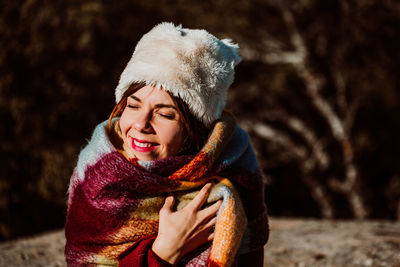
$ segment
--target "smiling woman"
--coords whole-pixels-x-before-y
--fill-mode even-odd
[[[142,112],[144,111],[138,109],[142,107],[142,100],[151,104],[144,95],[141,99],[137,94],[145,94],[136,91],[151,91],[158,95],[153,97],[160,99],[160,103],[156,103],[154,107],[155,115],[162,116],[160,121],[164,121],[167,126],[171,126],[176,125],[179,121],[179,137],[184,137],[183,142],[175,146],[171,145],[172,149],[177,149],[174,147],[181,147],[180,154],[192,154],[199,151],[209,133],[210,129],[192,115],[187,104],[180,99],[173,96],[172,93],[158,89],[153,86],[142,83],[133,83],[125,92],[120,100],[115,107],[109,118],[107,126],[108,132],[110,132],[113,143],[118,147],[123,149],[118,150],[129,158],[139,158],[139,155],[135,155],[132,150],[134,144],[131,143],[136,139],[130,140],[122,136],[123,143],[119,142],[117,137],[112,135],[113,131],[112,129],[113,125],[117,127],[117,133],[121,132],[121,122],[118,124],[113,124],[113,119],[118,119],[122,116],[122,121],[127,120],[123,124],[127,123],[131,119],[128,115],[130,109]],[[146,127],[151,126],[157,122],[157,116],[153,119],[152,114],[148,114],[150,117],[145,118],[147,123]],[[141,144],[141,141],[150,141],[137,139],[136,146],[141,147],[151,147],[151,144]],[[160,134],[165,135],[162,129]],[[148,130],[143,132],[148,134]],[[165,120],[161,120],[164,116]]]
[[[126,107],[122,113],[119,122],[120,128],[125,150],[127,151],[131,150],[132,154],[139,160],[147,161],[152,160],[161,159],[178,154],[183,145],[184,137],[184,129],[176,106],[170,95],[166,92],[147,84],[128,97],[127,103]]]
[[[247,134],[237,125],[233,115],[224,110],[227,91],[233,80],[234,68],[240,61],[238,46],[227,40],[220,40],[203,30],[193,30],[176,27],[170,23],[163,23],[155,27],[140,40],[130,61],[122,74],[116,90],[116,105],[108,120],[97,126],[89,143],[81,152],[70,183],[67,220],[65,229],[67,241],[65,251],[68,266],[95,265],[134,266],[263,266],[263,246],[268,238],[267,216],[263,196],[262,180]]]

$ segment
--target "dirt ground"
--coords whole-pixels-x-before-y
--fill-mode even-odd
[[[269,241],[265,248],[265,262],[264,266],[374,266],[372,267],[383,266],[400,267],[400,222],[395,223],[386,221],[330,221],[308,220],[279,219],[275,218],[270,221],[271,232]]]
[[[265,266],[369,266],[381,266],[400,267],[400,222],[378,221],[335,221],[271,218],[270,223],[271,232],[269,241],[265,248]],[[0,266],[65,266],[63,251],[65,242],[63,230],[59,230],[32,237],[0,243]]]

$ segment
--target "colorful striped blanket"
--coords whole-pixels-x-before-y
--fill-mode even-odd
[[[232,116],[226,114],[216,124],[204,147],[196,156],[176,156],[151,162],[129,161],[113,146],[108,137],[105,121],[97,126],[89,143],[81,152],[70,182],[67,221],[65,230],[67,241],[65,251],[66,260],[69,266],[86,265],[118,265],[118,258],[141,238],[158,234],[158,214],[167,195],[172,191],[176,197],[177,209],[184,207],[196,194],[204,184],[211,181],[215,183],[207,202],[212,203],[222,198],[222,204],[218,212],[214,238],[211,248],[207,250],[208,256],[207,266],[229,266],[234,262],[236,254],[246,253],[261,247],[268,241],[268,227],[266,210],[264,202],[262,179],[247,134],[236,123]],[[196,259],[190,259],[191,266],[196,266]]]

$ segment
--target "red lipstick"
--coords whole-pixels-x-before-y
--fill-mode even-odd
[[[135,138],[132,138],[132,140],[131,145],[133,149],[139,152],[150,152],[154,150],[158,145],[158,144],[150,142],[144,140],[140,140]]]

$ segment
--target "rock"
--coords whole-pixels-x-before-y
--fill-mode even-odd
[[[269,242],[265,247],[265,266],[376,266],[389,266],[400,267],[400,222],[378,221],[339,221],[296,219],[272,218],[270,222],[271,233]],[[65,242],[63,229],[52,232],[44,233],[37,236],[0,243],[0,266],[66,266],[63,253]]]

